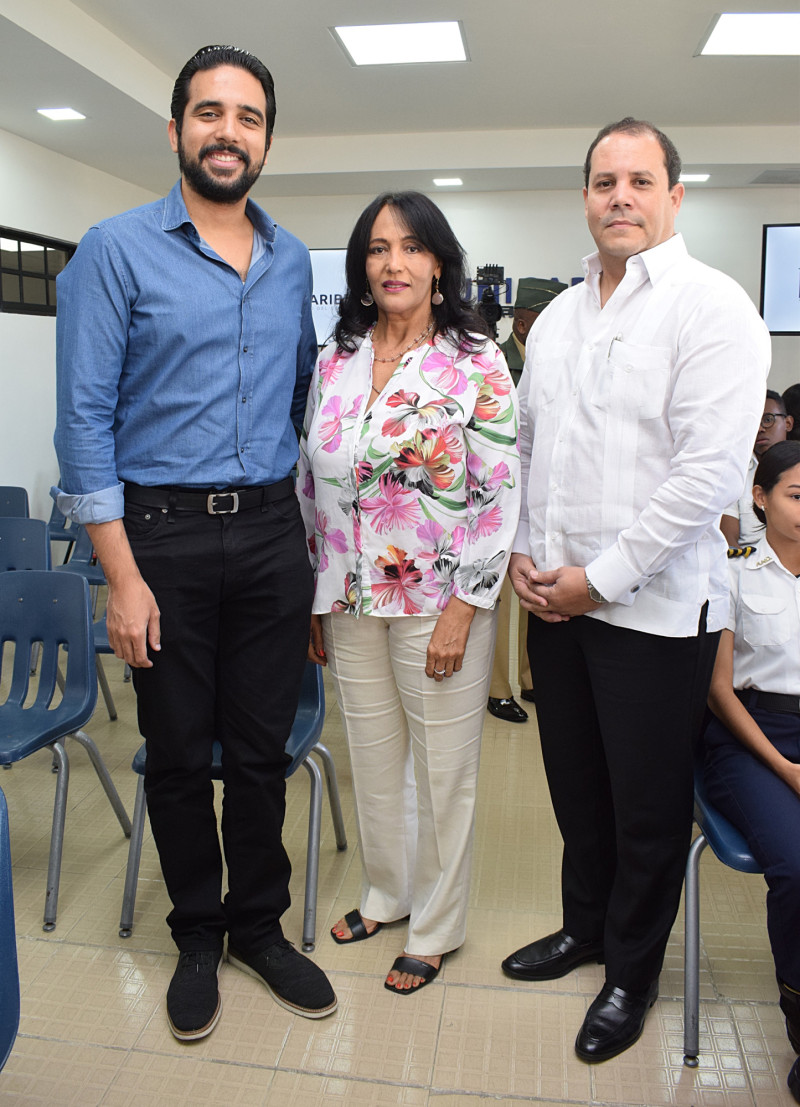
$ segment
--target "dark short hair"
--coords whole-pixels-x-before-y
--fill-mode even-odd
[[[777,484],[782,474],[800,463],[800,442],[796,441],[786,440],[772,446],[762,455],[754,474],[753,486],[759,486],[765,493],[769,493]],[[753,508],[754,512],[761,523],[766,523],[766,516],[762,509],[754,503]]]
[[[266,117],[266,142],[268,146],[274,126],[276,111],[276,104],[273,78],[269,71],[256,56],[240,48],[229,45],[211,45],[198,50],[184,65],[175,82],[171,102],[171,115],[175,122],[177,132],[180,137],[189,94],[189,84],[195,73],[224,66],[234,66],[250,72],[261,84],[265,94],[267,110]]]
[[[425,194],[412,191],[379,194],[364,210],[358,218],[348,243],[345,267],[347,290],[339,305],[339,316],[333,333],[340,349],[351,351],[355,348],[354,338],[364,336],[378,318],[377,305],[363,306],[361,299],[367,287],[366,264],[372,227],[381,210],[387,205],[392,207],[413,236],[440,261],[442,270],[438,285],[444,303],[431,306],[436,333],[450,332],[457,337],[460,346],[466,350],[474,350],[482,344],[482,340],[476,340],[475,333],[486,336],[486,324],[470,303],[463,298],[467,280],[465,253],[443,213]]]
[[[765,402],[766,404],[766,400],[771,400],[778,405],[779,410],[785,415],[787,412],[785,401],[781,394],[773,390],[767,390]]]
[[[607,124],[597,135],[588,150],[584,164],[584,184],[588,188],[591,166],[591,161],[594,150],[600,141],[614,133],[620,133],[636,135],[649,134],[656,138],[661,146],[663,152],[670,191],[678,183],[681,171],[681,159],[675,146],[667,136],[650,122],[626,117],[619,121]]]
[[[794,421],[794,427],[788,432],[787,437],[793,440],[800,440],[800,383],[789,386],[784,392],[782,396],[787,414],[791,415]]]

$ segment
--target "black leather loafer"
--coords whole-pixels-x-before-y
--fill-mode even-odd
[[[489,697],[488,702],[488,711],[493,715],[505,721],[517,723],[525,723],[528,719],[528,714],[516,701],[513,697],[504,699]]]
[[[502,962],[502,970],[506,975],[519,979],[538,981],[545,981],[560,978],[587,961],[603,962],[603,948],[600,941],[578,942],[561,929],[516,951]]]
[[[642,1034],[646,1015],[658,996],[658,982],[654,981],[645,992],[633,992],[606,984],[590,1006],[576,1040],[575,1051],[582,1060],[592,1063],[605,1061],[621,1053],[635,1043]]]
[[[522,689],[520,694],[522,699],[527,702],[535,703],[535,693],[533,689]]]

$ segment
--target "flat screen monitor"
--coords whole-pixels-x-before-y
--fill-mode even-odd
[[[800,223],[763,225],[763,234],[761,292],[761,313],[772,335],[800,335]]]
[[[346,249],[310,249],[313,277],[312,312],[318,344],[322,346],[331,335],[338,316],[338,305],[346,290],[345,267]]]

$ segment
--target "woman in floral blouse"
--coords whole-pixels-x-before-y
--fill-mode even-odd
[[[350,748],[363,866],[361,909],[349,912],[331,931],[337,943],[364,940],[385,923],[410,917],[404,955],[395,961],[384,986],[405,995],[436,978],[444,954],[461,946],[465,936],[479,753],[494,643],[494,607],[509,556],[519,510],[516,395],[502,352],[484,336],[482,320],[461,297],[466,275],[464,254],[440,210],[421,193],[380,195],[359,217],[347,248],[347,287],[333,341],[320,356],[312,383],[302,439],[298,491],[317,579],[309,657],[330,666]]]

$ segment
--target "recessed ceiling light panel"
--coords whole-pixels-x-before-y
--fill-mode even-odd
[[[716,15],[696,51],[694,56],[725,55],[775,56],[800,54],[800,13],[786,12],[782,13],[725,13]]]
[[[710,174],[706,173],[682,173],[679,178],[680,183],[700,183],[708,181],[710,178]]]
[[[456,177],[452,178],[437,178],[433,179],[433,185],[440,187],[457,187],[463,185],[463,179]]]
[[[455,21],[443,22],[406,23],[358,26],[338,26],[331,29],[353,65],[386,65],[462,61],[467,61],[466,47],[461,24]]]
[[[83,120],[86,116],[67,106],[62,108],[43,108],[37,109],[38,113],[54,121]]]

